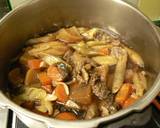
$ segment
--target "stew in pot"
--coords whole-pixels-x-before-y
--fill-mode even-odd
[[[91,28],[77,27],[73,26],[68,28],[63,28],[57,31],[38,38],[29,39],[21,53],[16,60],[16,66],[12,66],[8,75],[10,83],[12,99],[19,105],[36,113],[62,120],[71,120],[92,119],[92,118],[108,116],[116,112],[121,109],[127,108],[140,98],[141,98],[147,89],[147,79],[143,60],[137,52],[127,46],[119,39],[99,28]]]

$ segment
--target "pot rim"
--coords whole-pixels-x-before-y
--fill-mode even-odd
[[[107,122],[116,119],[134,111],[140,111],[146,107],[156,96],[159,93],[160,89],[160,73],[158,73],[157,77],[151,88],[146,92],[144,96],[133,105],[125,109],[123,109],[119,111],[114,114],[110,115],[106,117],[100,117],[89,120],[85,120],[69,121],[64,121],[55,119],[36,114],[37,113],[32,112],[21,107],[12,101],[4,95],[2,91],[0,91],[0,96],[2,100],[0,104],[20,114],[22,114],[28,117],[38,121],[45,122],[47,125],[52,126],[55,124],[58,125],[81,125],[78,123],[80,123],[85,126],[85,125],[89,125],[94,124],[96,127],[99,123],[103,122]],[[111,1],[116,2],[129,8],[135,11],[139,15],[150,25],[151,29],[153,29],[154,32],[160,45],[160,35],[156,28],[149,18],[146,16],[139,10],[137,8],[130,5],[123,1],[113,0]],[[35,1],[30,0],[23,3],[18,7],[11,11],[0,20],[0,26],[14,14],[22,9],[39,1],[41,0],[33,0]]]

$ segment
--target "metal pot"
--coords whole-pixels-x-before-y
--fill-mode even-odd
[[[8,108],[12,110],[17,113],[18,117],[24,122],[30,126],[34,123],[34,127],[40,128],[45,127],[64,128],[88,128],[95,127],[99,124],[103,122],[108,122],[112,120],[116,119],[129,113],[134,111],[140,111],[146,107],[154,98],[160,90],[160,37],[156,29],[152,23],[139,11],[135,8],[119,0],[54,0],[34,0],[27,3],[12,11],[7,15],[0,21],[0,89],[1,87],[0,96],[0,106],[3,108]],[[144,60],[147,67],[155,72],[155,76],[153,78],[148,91],[139,101],[132,106],[107,117],[92,119],[93,120],[73,121],[75,122],[60,121],[52,118],[48,118],[31,112],[17,105],[10,100],[5,94],[5,89],[7,85],[6,79],[7,75],[7,66],[11,58],[16,55],[23,46],[26,39],[30,38],[35,34],[45,32],[56,29],[63,26],[71,26],[69,25],[86,26],[97,26],[106,29],[110,29],[116,33],[121,35],[121,37],[125,39],[127,43],[140,53]]]

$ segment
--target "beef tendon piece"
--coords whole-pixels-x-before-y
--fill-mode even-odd
[[[31,39],[29,39],[26,43],[26,45],[30,45],[42,43],[45,43],[53,41],[56,39],[56,33],[50,33],[46,35],[44,35],[44,36]]]
[[[103,65],[107,65],[111,66],[117,64],[117,60],[116,57],[112,56],[111,56],[105,55],[107,56],[98,56],[91,58],[98,64]]]
[[[63,28],[59,30],[57,35],[56,38],[57,39],[61,41],[63,41],[67,43],[72,43],[77,42],[82,40],[82,37],[79,32],[77,28],[73,26],[74,27],[67,28],[65,29]]]
[[[124,52],[118,57],[118,62],[115,69],[114,77],[112,89],[112,93],[114,93],[118,92],[118,91],[121,87],[124,81],[124,77],[126,69],[127,59],[127,52],[125,50],[121,50]]]
[[[89,29],[89,30],[84,32],[83,34],[82,32],[82,36],[83,36],[87,39],[91,40],[94,39],[95,34],[100,30],[97,28],[91,28],[93,29]]]
[[[107,97],[110,92],[106,86],[106,84],[100,82],[96,83],[96,84],[92,86],[92,90],[95,95],[100,99],[104,99],[107,98]]]
[[[67,51],[66,52],[63,57],[64,60],[68,63],[72,63],[72,59],[71,56],[73,55],[74,51],[71,49],[70,49]]]
[[[97,71],[100,76],[100,80],[106,83],[107,79],[108,72],[109,70],[109,66],[107,65],[102,65],[104,66],[100,66],[96,68]]]
[[[106,80],[107,82],[106,78],[107,80],[108,67],[104,66],[99,66],[101,67],[97,67],[94,72],[91,76],[89,84],[92,86],[92,91],[99,99],[103,99],[107,98],[107,97],[110,92],[107,86],[107,84]]]
[[[64,54],[68,49],[68,48],[64,43],[56,41],[51,41],[53,42],[42,43],[34,45],[33,46],[29,51],[28,49],[28,54],[35,57],[41,57],[45,55],[43,54],[47,54],[56,56],[60,56],[64,55]]]
[[[82,76],[86,84],[88,83],[89,77],[88,73],[87,72],[84,67],[83,67],[81,71],[82,72]]]
[[[144,92],[147,88],[147,81],[144,73],[142,72],[137,72],[139,73],[134,73],[133,80],[134,86],[135,84],[136,91],[136,95],[139,97],[143,96]]]
[[[97,28],[92,28],[90,29],[89,30],[84,32],[83,34],[82,32],[82,36],[83,36],[88,40],[94,40],[92,39],[100,41],[105,41],[106,43],[111,42],[112,38],[113,37],[106,35],[108,34],[101,29]]]
[[[143,68],[144,67],[144,63],[143,60],[139,54],[133,50],[125,46],[124,47],[128,54],[130,59],[131,59],[132,62]]]
[[[87,41],[86,43],[89,47],[96,46],[106,45],[106,42],[104,41]]]
[[[89,75],[87,70],[85,69],[85,65],[88,64],[91,66],[89,67],[95,67],[96,65],[92,60],[88,58],[83,56],[80,54],[76,52],[75,51],[71,57],[71,64],[73,68],[73,71],[72,72],[74,79],[75,77],[80,85],[87,84],[89,79]]]
[[[99,114],[98,108],[96,104],[97,103],[92,103],[92,104],[88,106],[88,109],[86,114],[85,119],[91,119],[98,116]]]
[[[37,110],[43,113],[47,113],[46,112],[50,115],[54,114],[53,113],[53,106],[51,102],[46,100],[41,100],[41,104],[40,105],[35,107]]]
[[[73,71],[73,75],[76,76],[78,74],[80,74],[82,68],[85,62],[85,58],[80,54],[76,52],[75,51],[71,57],[71,62],[74,68]]]
[[[107,116],[111,114],[113,114],[118,111],[119,107],[114,101],[114,99],[113,95],[109,95],[107,99],[100,101],[98,105],[98,108],[100,112],[100,114],[102,117]]]
[[[133,79],[134,71],[131,69],[126,69],[125,75],[124,79],[125,77],[125,82],[127,82],[132,83]]]

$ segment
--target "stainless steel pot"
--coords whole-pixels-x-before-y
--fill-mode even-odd
[[[0,89],[1,87],[0,96],[0,106],[3,108],[7,108],[11,109],[16,112],[23,122],[29,125],[34,123],[36,128],[48,127],[63,128],[88,128],[95,127],[99,124],[103,122],[108,122],[114,120],[131,112],[140,111],[146,107],[154,98],[160,90],[160,37],[156,29],[152,23],[140,12],[136,9],[125,3],[119,0],[53,0],[35,0],[27,3],[12,11],[7,15],[0,21]],[[146,94],[136,103],[132,106],[126,109],[120,111],[110,116],[106,117],[89,120],[69,122],[56,120],[54,119],[45,117],[31,112],[20,107],[14,103],[4,94],[6,86],[6,76],[7,65],[10,59],[17,54],[17,53],[23,45],[25,40],[31,37],[35,34],[44,32],[64,26],[70,26],[68,25],[87,26],[96,26],[104,28],[110,29],[123,37],[129,45],[136,49],[143,57],[147,67],[155,72],[156,76],[152,79],[151,86]]]

